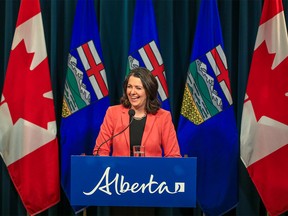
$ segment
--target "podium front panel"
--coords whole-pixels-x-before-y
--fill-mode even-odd
[[[71,156],[71,204],[83,206],[135,206],[158,207],[196,207],[196,158],[179,158],[145,157],[118,157],[86,156]]]

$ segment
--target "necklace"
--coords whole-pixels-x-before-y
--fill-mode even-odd
[[[146,117],[146,114],[141,117],[134,117],[136,116],[132,117],[136,120],[141,120]]]

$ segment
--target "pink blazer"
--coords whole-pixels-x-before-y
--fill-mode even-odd
[[[174,126],[172,122],[172,118],[170,112],[163,109],[159,109],[155,115],[149,114],[147,116],[145,127],[143,134],[142,141],[141,145],[145,146],[145,156],[158,157],[162,157],[162,151],[161,147],[163,148],[165,157],[181,157],[177,138],[176,133]],[[110,106],[107,111],[102,125],[94,147],[93,154],[96,155],[100,144],[107,140],[114,135],[118,133],[128,126],[129,120],[128,109],[123,107],[122,105]],[[103,145],[101,147],[98,151],[99,155],[107,156],[110,155],[110,150],[112,146],[112,156],[130,156],[130,136],[129,127],[125,131]]]

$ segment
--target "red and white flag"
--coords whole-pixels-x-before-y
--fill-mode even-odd
[[[267,210],[270,215],[278,215],[288,210],[288,57],[288,41],[285,18],[283,9],[282,0],[265,0],[255,45],[254,53],[251,65],[242,116],[241,135],[241,158],[247,168],[248,172],[258,191]]]
[[[11,178],[27,211],[31,216],[44,211],[60,201],[59,164],[58,145],[56,135],[56,123],[54,105],[48,61],[40,5],[39,0],[22,0],[21,3],[9,60],[0,105],[0,153],[6,165]]]

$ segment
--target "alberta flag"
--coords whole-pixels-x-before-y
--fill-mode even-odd
[[[60,198],[59,159],[57,133],[54,103],[44,32],[41,9],[39,0],[22,0],[20,6],[18,17],[9,59],[0,106],[0,153],[6,165],[12,181],[19,195],[28,215],[36,215],[58,203]]]
[[[249,174],[258,191],[261,198],[270,216],[276,215],[280,215],[288,210],[288,72],[288,41],[285,17],[281,0],[265,0],[264,3],[256,40],[254,50],[245,97],[242,116],[241,129],[241,158],[246,167]]]
[[[78,0],[74,21],[73,32],[68,59],[68,66],[65,85],[63,101],[61,129],[61,184],[69,200],[70,200],[70,159],[71,155],[78,155],[82,154],[91,155],[94,147],[96,138],[100,129],[103,119],[110,102],[108,95],[108,88],[105,69],[104,67],[97,22],[93,0]],[[81,211],[81,206],[72,206],[75,212]]]
[[[127,73],[132,69],[136,67],[144,67],[148,69],[156,78],[158,83],[158,91],[159,99],[162,103],[162,107],[170,112],[170,106],[168,88],[165,71],[164,65],[160,51],[157,29],[152,1],[150,0],[137,0],[134,13],[134,20],[130,45],[130,49],[128,57],[128,62]]]
[[[224,49],[220,23],[216,0],[202,0],[200,7],[196,32],[194,42],[193,52],[191,57],[183,99],[179,123],[177,131],[181,154],[191,157],[197,157],[197,197],[198,203],[205,215],[222,215],[236,206],[238,202],[238,161],[239,157],[238,142],[238,136],[231,94],[231,90],[227,65]]]

